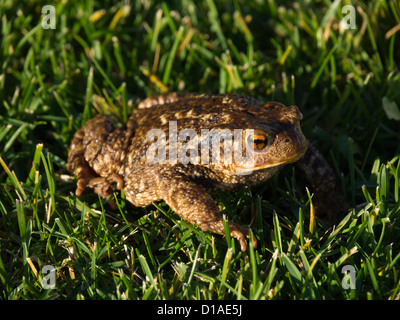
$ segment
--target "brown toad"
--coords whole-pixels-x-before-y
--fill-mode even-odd
[[[190,93],[171,93],[145,99],[131,115],[125,128],[115,128],[109,116],[99,115],[88,121],[74,136],[69,152],[67,169],[77,175],[77,184],[76,195],[80,196],[87,185],[103,197],[109,195],[109,186],[115,182],[119,190],[123,189],[127,200],[136,206],[146,207],[153,202],[163,200],[178,214],[191,224],[195,224],[203,230],[224,234],[223,220],[218,206],[210,195],[215,189],[232,190],[257,184],[270,178],[285,164],[297,161],[307,151],[308,143],[300,128],[301,114],[296,106],[287,107],[275,102],[265,103],[250,97],[239,95],[210,95]],[[245,236],[249,237],[249,229],[229,221],[230,234],[239,241],[242,251],[246,250]]]

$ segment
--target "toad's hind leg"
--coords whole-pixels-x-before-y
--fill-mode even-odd
[[[84,155],[83,139],[84,137],[85,128],[83,127],[75,133],[74,137],[71,143],[70,148],[68,155],[68,159],[67,168],[68,171],[75,174],[77,178],[77,185],[75,193],[78,197],[81,195],[90,181],[98,177],[99,177],[93,169],[89,165],[86,161]]]
[[[76,174],[77,180],[76,196],[80,196],[87,186],[93,188],[100,196],[104,197],[108,195],[108,187],[116,181],[118,190],[123,188],[123,179],[117,173],[121,160],[122,145],[124,141],[124,134],[120,129],[115,130],[112,121],[108,116],[102,115],[98,115],[86,123],[81,129],[77,131],[71,143],[70,150],[68,156],[67,170]]]

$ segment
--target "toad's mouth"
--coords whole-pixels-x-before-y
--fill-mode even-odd
[[[243,165],[240,165],[236,166],[236,173],[242,175],[250,174],[255,171],[259,171],[265,169],[272,168],[287,164],[296,162],[297,161],[304,155],[308,148],[308,143],[304,146],[305,147],[294,154],[294,155],[278,161],[265,162],[259,165],[257,165],[253,162],[247,163]]]

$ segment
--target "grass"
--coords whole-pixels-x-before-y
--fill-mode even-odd
[[[2,299],[327,299],[381,299],[398,300],[400,296],[400,203],[399,199],[400,169],[399,105],[400,101],[399,44],[400,5],[398,1],[356,1],[356,29],[341,30],[342,8],[349,1],[326,1],[285,4],[278,1],[216,1],[212,0],[175,2],[132,1],[115,3],[108,1],[56,2],[56,29],[43,29],[40,1],[0,1],[1,34],[0,42],[0,295]],[[226,217],[244,225],[252,223],[259,245],[242,253],[235,239],[205,233],[182,220],[162,202],[143,209],[135,208],[125,201],[123,192],[114,194],[116,210],[90,191],[78,199],[73,195],[74,181],[65,170],[69,144],[75,131],[97,112],[111,113],[122,123],[139,100],[149,95],[181,90],[212,93],[240,92],[263,99],[298,105],[304,116],[303,132],[335,168],[344,195],[353,208],[339,215],[337,227],[329,228],[309,218],[312,211],[305,180],[290,166],[261,186],[228,194],[220,193],[216,195]],[[355,289],[343,287],[343,266],[354,268]],[[56,269],[55,289],[44,289],[42,283],[50,280],[43,268],[50,265]]]

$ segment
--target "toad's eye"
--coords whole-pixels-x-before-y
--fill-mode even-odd
[[[252,134],[247,137],[247,141],[250,146],[255,150],[261,150],[265,148],[269,143],[269,140],[267,135],[265,134],[255,133],[257,134]]]

